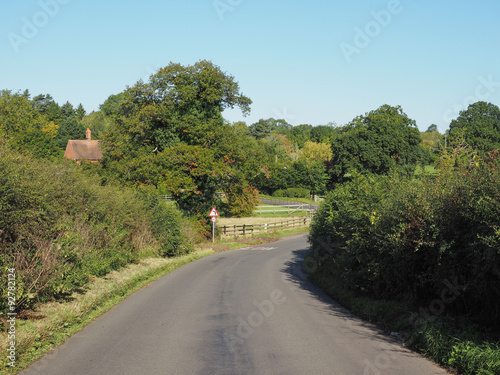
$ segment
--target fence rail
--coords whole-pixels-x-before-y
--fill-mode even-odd
[[[313,211],[308,205],[304,204],[289,204],[287,205],[257,206],[255,211],[254,211],[256,215],[269,214],[275,214],[281,212],[285,212],[290,215],[298,211],[306,212],[306,213]]]
[[[269,230],[274,230],[280,228],[286,228],[300,226],[306,226],[310,224],[311,217],[305,217],[303,218],[298,218],[283,220],[275,222],[262,224],[258,224],[246,225],[248,224],[228,226],[227,225],[219,226],[222,236],[237,236],[241,235],[243,236],[261,232],[266,232]]]

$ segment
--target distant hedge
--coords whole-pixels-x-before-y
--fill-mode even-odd
[[[273,193],[273,197],[281,197],[300,198],[309,198],[310,196],[310,192],[308,189],[300,188],[290,188],[286,189],[281,189],[277,190]]]
[[[139,198],[133,190],[115,186],[100,186],[98,178],[84,174],[78,166],[70,161],[55,163],[20,154],[5,146],[0,146],[0,262],[4,268],[14,268],[16,272],[17,311],[32,308],[35,303],[64,296],[85,285],[91,276],[100,276],[146,256],[154,255],[169,256],[189,252],[192,248],[187,233],[188,225],[174,206]],[[1,311],[6,310],[6,278],[1,278],[0,284],[4,295],[0,303]]]

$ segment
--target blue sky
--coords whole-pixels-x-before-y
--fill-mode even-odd
[[[500,2],[496,0],[445,0],[437,2],[422,0],[355,1],[317,0],[167,0],[161,1],[91,0],[4,1],[0,29],[0,89],[20,90],[29,89],[32,95],[49,92],[60,105],[69,100],[75,106],[81,102],[87,111],[97,110],[109,95],[118,93],[140,79],[146,80],[156,69],[175,61],[188,66],[202,59],[210,60],[238,81],[242,92],[253,100],[251,116],[244,118],[239,111],[225,111],[224,116],[231,121],[243,120],[250,124],[262,118],[283,118],[293,125],[306,124],[318,125],[332,122],[341,125],[384,104],[400,105],[422,131],[434,122],[443,133],[453,118],[472,101],[485,100],[500,106]]]

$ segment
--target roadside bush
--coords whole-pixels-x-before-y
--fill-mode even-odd
[[[248,183],[241,182],[239,183],[231,184],[226,191],[228,202],[223,208],[230,216],[237,217],[247,217],[252,216],[253,212],[259,203],[259,194],[258,190]]]
[[[16,272],[17,311],[33,308],[36,303],[68,295],[85,285],[90,276],[101,276],[145,256],[156,255],[174,255],[190,250],[187,236],[182,235],[183,227],[188,225],[183,221],[175,207],[148,207],[132,190],[115,186],[100,186],[98,177],[85,175],[77,165],[69,161],[55,163],[22,155],[4,145],[0,149],[0,262],[3,267],[14,268]],[[0,310],[5,311],[7,298],[4,294],[0,304]],[[7,291],[5,277],[0,282],[3,292]]]
[[[452,347],[448,364],[458,371],[462,374],[467,375],[481,374],[482,375],[495,375],[500,374],[500,345],[486,342],[479,344],[467,340],[461,341],[457,340],[456,344]]]
[[[500,329],[500,172],[497,156],[483,161],[481,166],[468,169],[457,169],[451,174],[442,173],[438,178],[427,178],[416,180],[394,177],[385,183],[360,176],[338,187],[328,195],[313,221],[310,239],[314,249],[327,237],[333,242],[342,242],[343,246],[337,247],[332,255],[337,272],[347,287],[361,293],[369,293],[379,298],[404,299],[417,306],[438,297],[446,280],[461,286],[460,297],[446,308],[450,312],[473,316],[478,323]]]
[[[159,243],[160,251],[160,255],[165,256],[177,256],[187,254],[193,250],[193,245],[188,236],[188,232],[189,224],[180,211],[176,208],[175,203],[161,200],[158,195],[152,195],[148,197],[148,211],[152,225],[151,226],[154,234]]]
[[[338,278],[347,289],[354,290],[359,293],[368,293],[373,294],[376,289],[372,284],[380,274],[379,253],[381,249],[373,248],[373,241],[376,236],[374,224],[378,218],[377,205],[384,196],[384,189],[386,181],[380,177],[356,174],[351,181],[340,186],[327,194],[325,201],[321,203],[319,209],[313,219],[309,239],[322,262],[327,261],[332,262],[332,269],[331,274]]]
[[[458,332],[463,324],[477,327],[478,338],[473,340],[459,335],[456,342],[444,334],[451,331],[450,325],[428,324],[422,331],[415,346],[442,364],[451,364],[466,374],[497,374],[496,361],[500,353],[495,344],[480,342],[481,332],[487,337],[500,335],[500,158],[498,153],[492,153],[478,163],[441,170],[438,176],[423,176],[416,180],[395,176],[383,178],[353,176],[352,181],[339,185],[326,196],[313,220],[309,239],[312,245],[312,254],[318,266],[310,268],[317,273],[314,277],[325,285],[334,284],[361,296],[398,301],[413,311],[429,310],[429,306],[434,307],[434,317],[458,324],[454,329]]]

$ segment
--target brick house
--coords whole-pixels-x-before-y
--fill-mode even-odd
[[[83,160],[87,160],[91,162],[98,162],[103,156],[99,144],[99,140],[91,140],[91,132],[89,128],[87,128],[86,133],[86,140],[69,140],[65,151],[64,156],[69,159],[77,161],[78,164]]]

